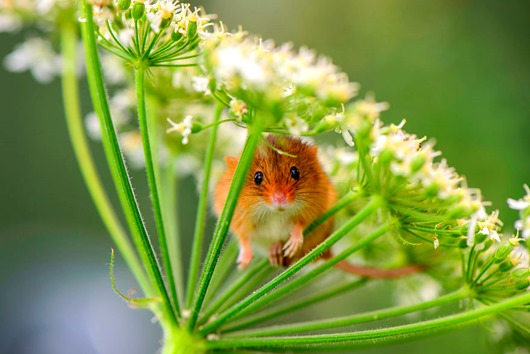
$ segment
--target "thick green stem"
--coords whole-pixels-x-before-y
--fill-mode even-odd
[[[154,124],[148,124],[145,93],[145,67],[140,63],[135,70],[135,76],[137,103],[137,111],[144,153],[146,170],[156,226],[162,258],[172,302],[178,317],[181,317],[179,300],[177,295],[177,291],[173,274],[173,268],[171,262],[166,236],[166,232],[162,215],[161,203],[158,188],[159,184],[158,169],[155,170],[155,158],[153,152],[156,154],[158,150],[153,150],[153,144],[150,137],[156,138],[156,132],[154,131],[150,134],[149,129]],[[151,117],[152,120],[157,117]]]
[[[101,182],[94,163],[87,139],[83,130],[83,122],[79,100],[78,80],[76,75],[77,55],[77,25],[73,23],[64,23],[61,29],[61,46],[63,63],[62,84],[63,103],[68,131],[76,159],[82,175],[93,202],[110,236],[118,248],[125,261],[145,294],[150,295],[152,290],[136,254],[123,229]]]
[[[380,207],[382,200],[377,197],[373,197],[369,203],[361,210],[347,223],[290,267],[256,291],[227,311],[219,315],[217,318],[201,328],[200,333],[204,335],[212,332],[230,320],[238,317],[253,310],[267,302],[277,297],[294,283],[293,287],[301,285],[311,279],[306,275],[314,272],[308,273],[286,286],[278,290],[277,287],[286,281],[308,264],[320,256],[325,251],[363,221],[374,213]],[[377,231],[353,247],[357,249],[365,245],[381,235]],[[333,265],[331,259],[314,270],[319,274],[324,270]],[[264,300],[262,297],[268,293],[268,298]]]
[[[249,134],[245,146],[234,175],[223,210],[219,218],[202,272],[195,298],[191,311],[188,327],[192,331],[195,326],[207,291],[223,245],[227,235],[229,227],[237,202],[241,190],[258,144],[261,138],[261,125],[249,126]],[[256,120],[259,125],[259,116]]]
[[[216,110],[210,136],[209,143],[205,158],[204,167],[204,173],[199,202],[197,212],[194,237],[187,284],[186,305],[189,308],[192,304],[194,292],[198,276],[199,269],[203,244],[206,215],[208,207],[210,177],[213,161],[217,136],[218,125],[216,124],[219,120],[224,107],[218,103]]]
[[[224,339],[213,341],[207,343],[208,349],[234,349],[241,348],[250,349],[257,348],[261,350],[270,349],[279,349],[286,350],[313,347],[328,348],[334,346],[338,346],[350,348],[363,347],[394,341],[399,338],[445,332],[471,325],[486,316],[490,316],[530,302],[530,292],[492,305],[453,315],[431,320],[416,323],[373,330],[367,330],[359,332],[298,336],[267,337]]]
[[[472,293],[466,288],[457,291],[438,298],[433,300],[412,305],[374,311],[355,315],[308,322],[291,324],[253,330],[243,331],[232,336],[235,337],[258,337],[276,335],[286,335],[304,332],[336,328],[355,324],[371,322],[399,316],[427,309],[462,300],[469,297]]]
[[[110,171],[123,209],[136,246],[139,252],[142,262],[146,268],[151,282],[156,290],[156,294],[161,297],[161,307],[163,320],[176,326],[177,320],[164,284],[162,274],[141,215],[125,164],[111,116],[100,64],[97,49],[92,12],[92,8],[85,0],[83,13],[86,20],[82,24],[83,39],[85,50],[88,82],[94,108],[99,118],[102,129],[102,140]]]
[[[320,302],[324,301],[361,286],[365,284],[369,280],[366,278],[353,281],[319,294],[295,302],[289,303],[271,312],[267,312],[258,316],[250,318],[227,327],[223,328],[223,333],[234,332],[242,329],[249,328],[254,325],[290,313],[303,309]]]

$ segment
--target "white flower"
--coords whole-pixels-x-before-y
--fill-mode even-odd
[[[517,220],[514,225],[517,230],[522,230],[521,236],[525,239],[526,239],[530,238],[530,215],[529,215],[523,219]]]
[[[192,79],[192,87],[195,91],[204,93],[206,95],[212,94],[211,93],[209,86],[209,78],[205,76],[193,76]]]
[[[509,198],[507,201],[510,208],[519,211],[520,219],[516,221],[514,225],[517,230],[521,231],[521,236],[526,239],[530,237],[530,189],[527,185],[523,185],[526,193],[524,197],[518,200],[516,200]]]
[[[290,133],[294,135],[298,135],[298,136],[305,132],[309,129],[309,126],[307,122],[293,113],[289,114],[285,117],[285,122],[288,129]]]
[[[26,41],[18,45],[13,52],[7,55],[3,61],[7,69],[14,72],[21,72],[30,70],[35,79],[42,83],[49,83],[56,75],[60,75],[61,71],[61,57],[55,53],[52,48],[50,42],[40,38],[31,38]]]
[[[182,136],[182,142],[184,145],[188,144],[189,140],[189,135],[191,135],[192,131],[193,124],[192,122],[193,118],[190,114],[184,118],[182,122],[178,123],[176,123],[169,118],[167,118],[168,123],[172,126],[166,130],[167,133],[176,132],[180,133]]]
[[[21,19],[12,15],[8,14],[0,13],[0,33],[5,32],[15,32],[21,29],[23,25],[23,23]]]
[[[236,118],[237,116],[238,121],[241,121],[241,118],[248,113],[248,107],[246,103],[244,101],[236,99],[232,99],[230,102],[230,108],[229,112],[235,116]]]
[[[477,223],[480,229],[479,233],[489,236],[490,239],[500,242],[500,237],[497,231],[500,230],[501,226],[503,225],[502,221],[498,218],[499,214],[499,210],[496,210],[482,220],[478,220]]]

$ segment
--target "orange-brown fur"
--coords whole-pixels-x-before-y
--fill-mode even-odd
[[[270,134],[266,140],[277,149],[296,157],[280,154],[265,143],[261,142],[256,152],[239,198],[231,224],[232,231],[241,243],[250,242],[255,231],[258,221],[254,211],[262,202],[267,204],[274,189],[278,189],[286,193],[288,201],[300,207],[292,217],[292,221],[300,223],[304,228],[336,203],[337,197],[332,183],[320,164],[317,157],[317,147],[306,143],[298,138]],[[227,169],[215,188],[214,201],[214,208],[216,213],[220,214],[224,205],[233,176],[239,159],[232,157],[226,157]],[[286,265],[306,254],[331,234],[334,220],[330,218],[313,232],[305,237],[301,249],[290,259],[286,259]],[[256,171],[262,171],[264,175],[264,182],[258,186],[253,182]],[[300,178],[297,182],[291,178],[290,171],[291,166],[296,166],[300,172]]]

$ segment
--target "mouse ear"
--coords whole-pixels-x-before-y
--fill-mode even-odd
[[[230,169],[235,169],[237,165],[239,160],[237,157],[227,156],[224,159],[227,165]]]

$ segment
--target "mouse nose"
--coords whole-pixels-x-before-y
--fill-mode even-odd
[[[272,196],[272,200],[274,204],[282,205],[286,204],[287,200],[287,197],[285,193],[280,191],[275,191]]]

